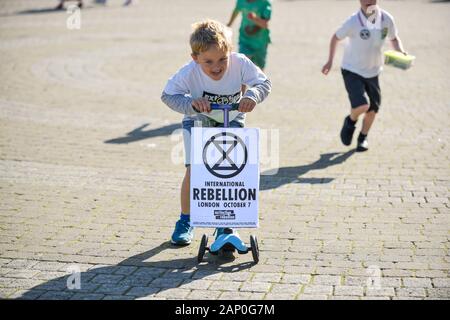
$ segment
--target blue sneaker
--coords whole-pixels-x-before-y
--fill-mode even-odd
[[[189,221],[188,221],[181,219],[176,223],[175,229],[172,235],[171,239],[171,243],[175,245],[186,245],[190,244],[193,238],[194,233],[193,232],[194,227],[191,227]]]

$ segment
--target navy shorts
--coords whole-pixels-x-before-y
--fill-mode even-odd
[[[355,108],[364,105],[368,105],[370,106],[368,111],[373,111],[376,113],[378,112],[381,102],[381,93],[378,76],[371,78],[365,78],[357,74],[347,70],[341,69],[345,85],[352,108]],[[366,93],[368,97],[370,102],[369,104],[367,100]]]

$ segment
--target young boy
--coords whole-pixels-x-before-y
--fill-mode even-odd
[[[383,61],[382,48],[386,38],[389,39],[394,49],[406,55],[399,37],[393,17],[385,11],[377,7],[377,0],[360,0],[361,9],[349,17],[333,36],[331,40],[328,61],[322,68],[322,73],[327,75],[331,69],[336,49],[337,43],[348,36],[341,68],[344,81],[351,105],[350,115],[346,117],[340,135],[342,143],[347,146],[351,144],[356,122],[361,114],[365,113],[361,130],[357,142],[357,151],[368,151],[367,135],[374,121],[381,102],[381,94],[378,77],[382,69]],[[370,105],[365,96],[365,92],[369,96]]]
[[[230,127],[244,127],[245,112],[251,112],[257,104],[263,101],[271,91],[271,83],[264,73],[245,56],[231,51],[231,32],[219,22],[211,20],[207,20],[193,25],[194,30],[190,38],[190,44],[192,51],[192,61],[184,66],[173,76],[169,80],[162,94],[161,100],[172,109],[185,115],[182,122],[185,148],[185,156],[186,172],[181,187],[181,214],[171,238],[171,242],[176,245],[185,245],[190,243],[193,237],[193,229],[190,224],[190,132],[195,122],[200,121],[203,127],[214,127],[223,126],[222,111],[218,110],[211,111],[210,103],[224,104],[239,103],[239,110],[230,112]],[[249,87],[244,96],[240,93],[242,84]]]
[[[268,27],[268,23],[271,17],[271,0],[237,0],[236,5],[233,11],[227,26],[230,27],[240,12],[242,13],[242,19],[239,34],[239,52],[244,54],[258,66],[262,69],[265,67],[268,43],[270,43],[270,33]]]

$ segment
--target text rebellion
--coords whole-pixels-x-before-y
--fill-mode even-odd
[[[212,201],[256,201],[256,188],[250,189],[243,188],[231,189],[224,189],[217,188],[219,189],[209,188],[193,188],[193,200]]]

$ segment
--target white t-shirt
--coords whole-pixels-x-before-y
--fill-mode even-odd
[[[220,80],[214,80],[204,73],[200,65],[193,61],[185,65],[173,76],[169,80],[164,90],[165,93],[170,95],[181,94],[192,97],[194,99],[202,97],[206,97],[211,103],[224,104],[238,103],[241,98],[241,86],[244,84],[250,87],[262,83],[267,80],[266,75],[243,54],[232,52],[230,56],[228,68]],[[223,122],[223,111],[219,110],[214,110],[209,113],[202,113],[205,115],[219,122]],[[239,111],[231,111],[229,115],[229,121],[231,121],[239,115]],[[186,114],[184,118],[190,118]]]
[[[382,48],[386,39],[393,40],[397,38],[398,32],[392,16],[384,10],[379,10],[375,22],[371,23],[360,10],[348,18],[336,32],[336,36],[339,40],[348,37],[342,63],[342,68],[360,75],[366,78],[371,78],[376,76],[381,72],[383,64],[383,59]]]

